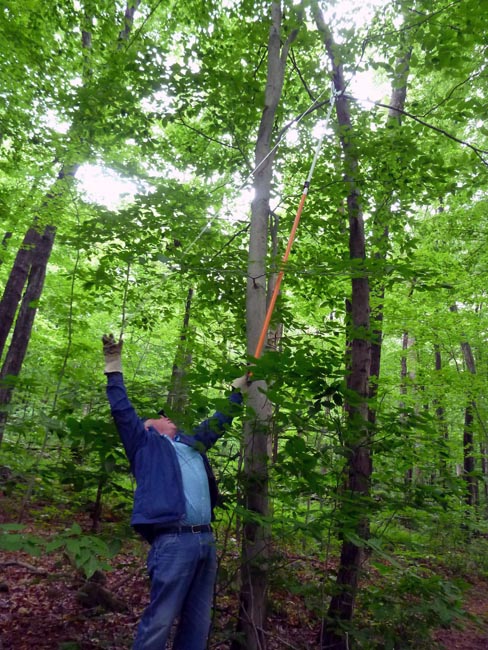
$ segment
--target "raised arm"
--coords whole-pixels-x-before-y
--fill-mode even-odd
[[[213,446],[218,439],[223,435],[225,431],[231,424],[235,416],[241,411],[240,406],[243,400],[243,395],[246,391],[250,382],[248,374],[236,379],[232,382],[232,392],[228,395],[229,406],[225,413],[218,411],[198,425],[193,430],[193,438],[199,442],[207,449]]]
[[[126,452],[128,459],[132,466],[137,450],[147,442],[147,432],[144,425],[144,421],[138,416],[128,397],[122,374],[122,340],[115,341],[113,335],[102,337],[105,362],[105,367],[104,371],[107,377],[107,384],[106,391],[113,418]]]

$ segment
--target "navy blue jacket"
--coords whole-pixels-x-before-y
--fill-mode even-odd
[[[152,541],[153,531],[156,526],[173,525],[180,523],[185,514],[185,504],[181,473],[173,443],[165,436],[160,435],[154,428],[145,429],[144,421],[138,416],[127,395],[121,372],[107,373],[107,395],[113,417],[137,484],[131,521],[131,525],[148,541]],[[191,436],[179,430],[174,438],[199,450],[202,456],[209,481],[212,511],[212,517],[218,494],[215,479],[205,453],[223,434],[227,425],[231,424],[234,413],[230,415],[216,412],[213,416],[194,428]],[[232,392],[228,397],[232,404],[239,405],[243,399],[240,392]]]

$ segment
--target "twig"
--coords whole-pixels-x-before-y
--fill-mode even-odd
[[[242,154],[242,151],[237,147],[231,144],[222,141],[212,137],[200,130],[194,127],[189,124],[180,116],[178,116],[177,119],[183,126],[196,133],[208,141],[213,142],[221,146],[238,151]]]
[[[28,570],[34,573],[41,575],[48,575],[49,572],[45,569],[41,569],[36,567],[32,565],[21,561],[15,560],[9,560],[11,561],[1,562],[0,567],[17,566]]]
[[[298,66],[294,52],[292,47],[290,50],[290,59],[292,63],[293,67],[297,73],[300,80],[310,99],[315,103],[316,99],[309,87]]]
[[[248,231],[250,227],[250,223],[232,235],[228,241],[221,247],[222,248],[210,258],[209,262],[211,262],[215,259],[220,256],[220,255],[226,247],[227,247],[241,234]]]
[[[289,648],[293,650],[300,650],[298,647],[288,642],[284,639],[281,637],[270,631],[265,630],[261,630],[267,637],[271,638],[278,639],[283,646]]]

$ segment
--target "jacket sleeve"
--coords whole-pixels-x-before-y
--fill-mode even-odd
[[[215,443],[224,433],[227,427],[230,426],[235,415],[240,412],[240,406],[243,400],[242,394],[238,391],[234,391],[228,396],[229,404],[229,409],[224,413],[217,411],[209,418],[202,422],[193,429],[193,438],[204,446],[205,450],[211,448]]]
[[[147,441],[147,433],[143,421],[137,414],[127,395],[122,373],[119,372],[107,373],[107,384],[106,391],[113,418],[132,468],[136,453]]]

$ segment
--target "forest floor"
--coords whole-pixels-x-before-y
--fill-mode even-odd
[[[87,595],[85,582],[64,554],[56,553],[35,557],[19,551],[0,552],[0,650],[122,650],[131,648],[135,627],[148,598],[148,582],[145,572],[146,545],[134,540],[110,561],[112,570],[105,573],[103,588]],[[318,648],[318,623],[301,598],[283,589],[273,593],[273,610],[268,620],[268,650],[308,650]],[[488,650],[488,576],[470,579],[468,588],[465,592],[463,608],[474,617],[463,624],[463,629],[438,629],[432,636],[432,647],[448,650]],[[228,634],[234,627],[237,608],[237,596],[234,589],[228,589],[218,594],[217,604],[218,620],[209,646],[211,650],[225,650],[229,649]],[[61,529],[72,522],[64,521],[51,510],[51,515],[42,514],[42,506],[32,509],[25,519],[28,532],[41,536],[54,530],[53,518]],[[19,504],[3,496],[0,524],[14,521]],[[87,513],[75,517],[83,530],[88,531],[91,523]],[[101,603],[106,594],[113,597],[110,603]],[[426,647],[425,638],[419,647]]]

